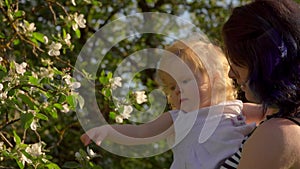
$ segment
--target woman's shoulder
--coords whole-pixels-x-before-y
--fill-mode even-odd
[[[274,118],[267,120],[257,127],[257,128],[253,134],[253,140],[258,141],[263,141],[263,140],[277,143],[283,146],[290,145],[294,145],[292,144],[297,143],[300,147],[300,142],[299,142],[295,140],[300,140],[300,126],[294,122],[288,119],[284,118]],[[300,118],[297,118],[293,119],[300,122]]]
[[[265,121],[261,123],[262,124],[258,126],[257,131],[258,134],[269,136],[282,138],[286,138],[286,136],[290,136],[292,135],[293,137],[300,136],[300,125],[296,123],[298,123],[300,122],[300,118],[289,118],[291,119],[285,118],[272,118],[270,119]]]
[[[291,168],[295,163],[300,161],[300,142],[297,140],[300,140],[300,126],[289,120],[284,118],[273,118],[264,122],[258,126],[251,136],[245,143],[243,149],[243,157],[241,160],[241,164],[247,166],[251,165],[251,163],[255,163],[261,166],[251,166],[257,168],[279,168],[279,166],[287,168]]]

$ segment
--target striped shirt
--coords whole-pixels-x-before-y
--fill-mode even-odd
[[[241,156],[243,146],[246,141],[250,136],[253,133],[251,133],[247,136],[246,136],[242,142],[241,146],[240,147],[237,152],[232,155],[231,157],[227,158],[221,166],[220,169],[237,169]]]

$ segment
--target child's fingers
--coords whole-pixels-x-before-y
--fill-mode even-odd
[[[87,134],[83,134],[80,138],[80,139],[85,146],[86,146],[91,143],[91,140]]]
[[[101,142],[104,140],[107,135],[106,129],[105,131],[104,128],[100,127],[97,128],[95,128],[91,129],[81,136],[81,138],[80,138],[82,142],[83,142],[85,146],[89,144],[93,141],[99,146],[100,146]]]
[[[93,140],[96,144],[96,145],[100,146],[100,145],[104,139],[104,136],[101,134],[97,134],[99,135],[95,136]]]

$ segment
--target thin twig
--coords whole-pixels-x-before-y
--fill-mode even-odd
[[[79,122],[75,122],[71,124],[66,127],[62,130],[60,132],[56,127],[55,129],[59,134],[59,138],[58,142],[54,145],[48,148],[51,149],[55,147],[59,146],[62,141],[64,137],[64,135],[67,129],[68,129],[74,126],[79,125]]]
[[[54,25],[56,25],[57,22],[56,15],[52,7],[52,5],[50,1],[47,1],[47,3],[51,12],[53,16]]]
[[[22,142],[23,144],[26,138],[27,129],[25,129],[23,133]]]
[[[38,138],[39,142],[42,142],[41,137],[37,131],[35,129],[34,131],[35,133]]]
[[[59,3],[60,2],[55,1],[55,4],[62,8],[62,9],[66,15],[69,15],[67,11],[64,6]]]
[[[20,120],[20,118],[16,119],[6,122],[4,126],[0,127],[0,130],[2,130],[8,126]]]
[[[8,142],[10,141],[6,139],[6,138],[2,133],[1,131],[0,134],[0,135],[3,140],[11,147],[13,147],[12,143]]]

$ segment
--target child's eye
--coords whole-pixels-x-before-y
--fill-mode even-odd
[[[182,81],[183,84],[187,83],[191,80],[190,79],[186,79]]]

